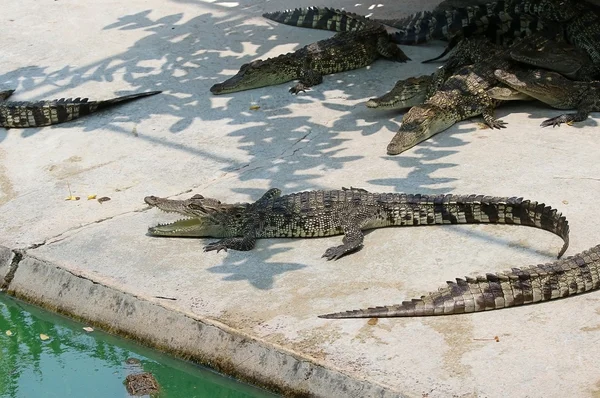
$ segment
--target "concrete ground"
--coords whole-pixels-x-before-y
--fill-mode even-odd
[[[562,113],[538,104],[514,104],[497,110],[510,127],[501,131],[481,130],[477,119],[457,125],[400,156],[386,156],[385,148],[397,129],[401,114],[366,109],[364,100],[383,93],[401,78],[432,72],[436,66],[419,63],[439,53],[444,43],[402,48],[414,61],[401,65],[381,60],[367,68],[325,77],[323,84],[304,94],[290,96],[287,84],[221,96],[210,95],[209,87],[231,75],[245,62],[290,51],[332,34],[280,25],[260,18],[261,12],[312,5],[309,1],[249,2],[131,0],[94,2],[27,0],[3,3],[0,69],[0,89],[17,88],[13,100],[87,96],[99,99],[146,90],[164,90],[162,94],[52,128],[0,131],[0,264],[0,273],[9,292],[239,377],[290,395],[333,397],[571,397],[600,396],[600,372],[595,365],[600,354],[600,292],[550,303],[462,316],[415,319],[325,320],[316,316],[328,312],[397,303],[431,291],[456,277],[553,260],[562,242],[547,232],[522,227],[452,226],[376,230],[367,236],[364,250],[333,263],[319,258],[327,247],[338,244],[342,238],[261,240],[252,252],[202,253],[202,246],[212,240],[152,238],[146,235],[147,226],[174,219],[144,206],[143,196],[187,197],[197,193],[229,202],[256,200],[266,189],[277,186],[285,192],[355,186],[381,192],[466,193],[528,197],[561,209],[572,225],[570,256],[598,243],[596,199],[600,188],[600,144],[595,117],[573,127],[539,128],[541,120]],[[328,5],[382,17],[403,16],[435,5],[435,1],[376,4],[336,0]],[[86,200],[91,195],[111,197],[111,201]],[[81,201],[65,201],[70,189]]]

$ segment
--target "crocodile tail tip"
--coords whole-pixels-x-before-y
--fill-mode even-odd
[[[396,314],[390,314],[390,306],[380,306],[366,309],[353,310],[334,313],[327,314],[318,316],[319,318],[328,319],[336,319],[359,318],[374,318],[396,316],[403,316]]]

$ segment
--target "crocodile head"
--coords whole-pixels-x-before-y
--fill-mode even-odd
[[[213,85],[210,90],[214,95],[224,94],[279,84],[287,82],[294,79],[296,74],[296,69],[286,64],[286,58],[281,56],[264,60],[257,60],[243,65],[236,75],[221,83]]]
[[[494,76],[501,82],[512,88],[530,96],[558,109],[569,109],[573,107],[573,98],[579,98],[578,90],[586,90],[587,83],[570,80],[558,73],[539,69],[537,70],[518,70],[513,73],[500,69],[495,71]]]
[[[431,83],[433,79],[433,75],[423,75],[425,76],[413,77],[398,81],[392,90],[382,96],[371,99],[365,105],[370,108],[387,109],[403,109],[422,104],[425,100]]]
[[[200,237],[215,237],[219,238],[239,235],[246,219],[247,204],[224,204],[215,199],[205,198],[201,195],[195,195],[185,200],[175,200],[151,196],[144,197],[146,204],[166,212],[180,214],[186,217],[171,223],[157,225],[148,229],[149,234],[155,236]]]
[[[387,152],[390,155],[397,155],[411,148],[419,143],[448,128],[454,124],[457,119],[449,112],[441,109],[435,106],[426,104],[421,106],[414,106],[404,115],[400,129],[388,145]]]

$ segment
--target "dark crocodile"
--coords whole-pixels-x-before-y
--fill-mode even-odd
[[[144,199],[147,204],[165,211],[183,214],[186,218],[172,223],[160,225],[147,230],[152,236],[206,237],[225,238],[205,246],[205,251],[233,249],[247,251],[253,248],[257,238],[294,237],[321,237],[344,234],[343,244],[329,248],[323,256],[329,260],[336,259],[361,247],[363,243],[363,230],[392,226],[488,223],[532,226],[552,232],[564,239],[564,245],[558,254],[559,258],[568,248],[568,220],[554,209],[541,203],[520,198],[503,198],[478,195],[416,195],[392,193],[372,193],[362,189],[351,188],[339,190],[302,192],[281,196],[278,189],[270,189],[255,203],[224,204],[217,200],[196,195],[186,200],[174,200],[149,196]]]
[[[588,82],[571,80],[558,73],[544,70],[520,70],[508,71],[499,69],[495,71],[495,75],[498,80],[510,87],[558,109],[577,109],[576,113],[565,114],[543,121],[540,126],[558,126],[563,123],[570,124],[586,120],[591,112],[600,111],[600,81],[594,81]]]
[[[298,84],[291,88],[290,92],[296,94],[322,82],[323,75],[331,74],[360,68],[369,65],[379,58],[385,58],[398,62],[405,62],[410,59],[391,40],[389,35],[383,25],[368,21],[359,30],[338,33],[331,38],[313,43],[293,52],[264,60],[257,60],[242,66],[237,74],[224,82],[213,85],[210,90],[214,94],[223,94],[279,84],[294,80],[299,80]]]
[[[133,94],[100,101],[89,101],[88,98],[70,98],[66,99],[62,98],[57,100],[29,102],[23,101],[5,101],[15,90],[5,90],[0,92],[0,126],[7,128],[16,128],[39,127],[58,124],[69,121],[112,106],[145,97],[161,93],[161,91],[155,91]]]
[[[456,282],[448,281],[446,286],[419,299],[405,301],[401,304],[334,313],[320,316],[328,319],[351,318],[408,317],[458,314],[485,311],[518,306],[563,298],[600,289],[600,245],[572,256],[550,263],[520,268],[512,268],[509,272],[489,273],[484,276],[457,278]]]

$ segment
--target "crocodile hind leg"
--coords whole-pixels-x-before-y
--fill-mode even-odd
[[[323,76],[318,72],[312,69],[302,70],[300,81],[293,87],[289,89],[289,92],[293,94],[297,94],[300,92],[304,92],[311,87],[320,84],[323,80]]]
[[[396,44],[390,41],[389,37],[382,37],[384,36],[378,38],[377,47],[378,53],[382,56],[388,59],[398,62],[405,62],[411,59],[396,45]]]
[[[341,214],[342,224],[342,228],[344,233],[343,244],[341,245],[328,248],[323,255],[328,260],[336,260],[345,255],[358,249],[363,245],[364,235],[361,229],[370,216],[366,213],[362,212],[362,213],[349,216],[345,214]],[[355,211],[361,211],[361,209],[355,209]]]
[[[1,91],[0,92],[0,101],[3,101],[7,99],[13,94],[15,90],[3,90]]]

